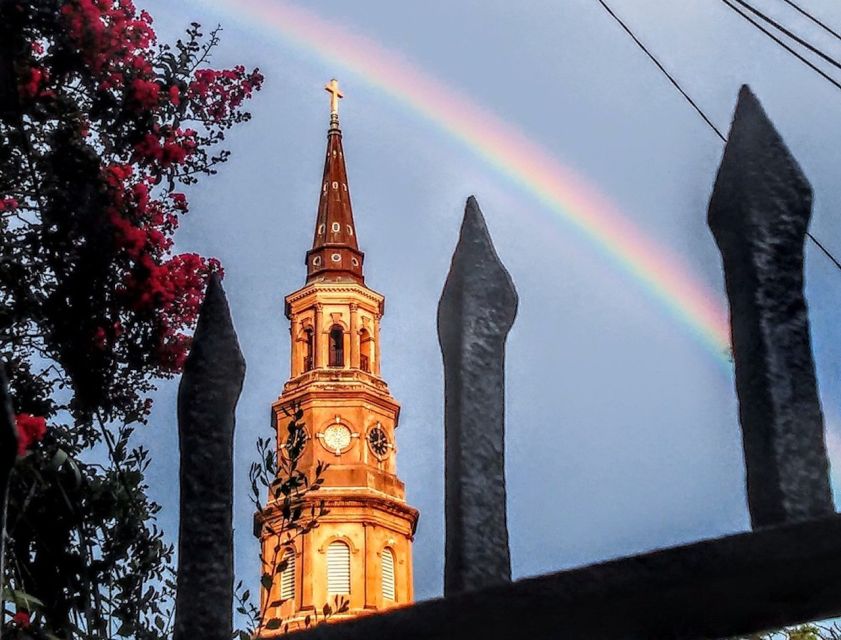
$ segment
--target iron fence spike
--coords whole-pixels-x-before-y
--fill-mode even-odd
[[[471,196],[467,202],[459,239],[438,308],[438,331],[445,371],[446,508],[445,595],[510,581],[511,576],[506,515],[506,496],[504,466],[504,362],[506,337],[515,319],[518,299],[512,280],[497,255],[476,199]]]
[[[233,494],[233,441],[236,405],[241,391],[245,368],[225,294],[218,276],[214,274],[209,281],[189,356],[186,361],[178,393],[178,418],[180,453],[180,517],[176,605],[174,640],[200,637],[206,640],[230,640],[232,629],[233,577],[233,539],[232,516]]]
[[[753,527],[759,527],[834,514],[824,436],[824,423],[818,396],[806,301],[803,294],[803,246],[811,214],[812,192],[808,181],[754,95],[743,86],[709,206],[708,222],[722,254],[730,312],[736,381],[746,467],[748,503]]]

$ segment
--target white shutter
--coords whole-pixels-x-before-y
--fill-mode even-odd
[[[339,541],[334,541],[328,546],[327,553],[327,590],[330,595],[343,594],[350,594],[350,549],[346,543]]]
[[[281,572],[280,585],[280,596],[282,600],[286,600],[294,598],[295,590],[295,554],[291,549],[287,549],[284,554],[283,558],[287,563],[286,568]]]
[[[384,599],[394,601],[395,599],[394,553],[388,548],[382,552],[382,594]]]

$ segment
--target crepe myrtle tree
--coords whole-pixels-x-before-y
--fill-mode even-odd
[[[176,375],[183,365],[209,274],[222,271],[219,262],[192,253],[174,254],[172,236],[189,207],[183,188],[214,172],[229,157],[222,144],[228,129],[250,118],[243,105],[264,82],[261,73],[241,66],[219,70],[208,65],[219,38],[219,28],[207,34],[194,22],[174,45],[157,42],[152,17],[128,0],[0,0],[0,353],[8,372],[21,442],[10,488],[2,618],[4,636],[161,638],[169,633],[172,549],[154,523],[159,507],[147,497],[144,474],[150,461],[146,450],[131,444],[132,429],[146,421],[155,380]]]

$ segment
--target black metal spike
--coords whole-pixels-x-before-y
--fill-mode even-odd
[[[505,341],[516,315],[518,299],[512,280],[497,255],[478,204],[472,195],[467,202],[459,240],[438,308],[438,331],[445,373],[446,501],[446,540],[445,595],[508,581],[511,576],[506,517],[506,497],[504,467],[504,375]]]

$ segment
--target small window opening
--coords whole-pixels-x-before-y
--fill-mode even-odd
[[[371,373],[372,355],[372,349],[373,343],[370,335],[367,330],[364,329],[360,331],[360,368],[364,371]]]
[[[329,335],[329,366],[334,367],[344,367],[344,333],[342,328],[335,324],[331,329]]]
[[[312,329],[305,329],[305,336],[304,371],[311,371],[314,367],[314,335]]]

